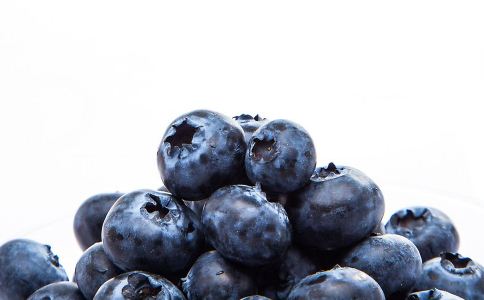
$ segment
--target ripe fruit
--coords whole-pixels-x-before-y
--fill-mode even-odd
[[[445,291],[442,291],[434,288],[430,290],[412,293],[407,298],[407,300],[465,300],[462,298],[452,294]]]
[[[280,259],[284,254],[291,242],[291,231],[289,221],[286,213],[280,204],[269,202],[259,188],[242,185],[225,186],[216,191],[208,200],[203,209],[202,216],[202,221],[207,239],[212,246],[225,258],[238,263],[249,266],[258,266],[272,263]]]
[[[484,286],[483,267],[468,257],[464,257],[457,253],[443,253],[438,257],[427,261],[423,266],[423,272],[416,284],[415,290],[424,290],[433,288],[437,288],[459,296],[467,300],[471,300],[484,299]]]
[[[415,245],[410,241],[402,236],[391,234],[384,234],[386,235],[372,236],[353,247],[342,259],[342,264],[363,271],[372,277],[380,286],[384,292],[387,298],[397,298],[402,296],[409,292],[420,277],[422,270],[422,263],[420,255]]]
[[[74,232],[77,240],[82,249],[85,250],[95,243],[101,241],[101,237],[102,225],[109,210],[117,199],[121,197],[124,193],[115,192],[117,193],[104,193],[95,195],[85,200],[76,213],[74,220]]]
[[[92,299],[101,285],[110,279],[122,273],[124,273],[111,262],[105,253],[103,248],[102,243],[96,243],[85,251],[77,263],[75,270],[75,276],[76,282],[80,290],[86,299]]]
[[[25,299],[37,290],[51,283],[62,281],[68,281],[67,275],[64,269],[59,263],[58,257],[52,253],[50,246],[41,244],[30,240],[20,239],[7,242],[0,247],[0,299],[17,300]]]
[[[102,285],[96,294],[93,300],[119,300],[123,299],[130,300],[146,300],[150,299],[165,300],[186,300],[186,299],[182,292],[172,283],[161,276],[144,272],[137,271],[133,272],[125,273],[111,279]]]
[[[386,300],[382,290],[376,281],[363,272],[352,268],[342,268],[337,266],[328,271],[318,273],[308,276],[299,282],[292,290],[287,299],[292,300],[330,299],[335,300],[345,300],[349,299],[358,300],[364,300],[368,299],[377,300]]]
[[[252,183],[260,183],[263,189],[269,192],[285,193],[294,191],[304,186],[309,180],[314,170],[316,163],[316,151],[312,139],[304,128],[292,122],[285,120],[274,120],[263,125],[253,134],[249,142],[245,160],[247,174]]]
[[[52,283],[48,285],[41,288],[31,295],[27,300],[51,300],[49,299],[56,300],[85,300],[85,299],[75,283],[67,282],[55,282],[57,283]]]
[[[294,235],[297,242],[302,245],[316,248],[324,251],[333,250],[352,245],[368,236],[380,223],[384,213],[384,200],[381,191],[373,181],[359,170],[344,166],[336,166],[332,162],[325,168],[317,168],[307,186],[289,195],[285,206],[294,230]]]
[[[200,200],[206,198],[218,188],[231,183],[236,179],[245,176],[244,165],[244,158],[246,147],[243,130],[237,122],[225,116],[215,112],[204,110],[197,110],[181,116],[171,123],[162,140],[157,154],[159,171],[165,186],[175,196],[188,200]]]
[[[420,207],[410,207],[412,208],[403,209],[395,213],[386,224],[386,232],[404,236],[413,242],[417,247],[424,262],[438,256],[443,252],[456,252],[459,247],[459,236],[455,227],[449,217],[439,210],[434,208]]]
[[[230,299],[238,300],[243,297],[256,294],[257,290],[256,284],[248,273],[241,267],[226,260],[216,251],[210,251],[199,257],[190,270],[186,278],[182,279],[183,290],[190,300],[207,300]]]
[[[124,195],[114,204],[107,216],[103,226],[103,245],[105,252],[111,261],[124,271],[130,271],[141,270],[169,276],[178,274],[187,270],[202,251],[204,244],[203,233],[200,228],[199,218],[179,200],[168,193],[148,190],[139,190]]]

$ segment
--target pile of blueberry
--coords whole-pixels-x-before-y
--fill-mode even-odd
[[[378,186],[366,175],[353,167],[330,164],[317,168],[315,146],[308,132],[298,124],[285,120],[270,121],[258,116],[241,115],[232,119],[213,111],[199,110],[181,116],[171,123],[164,135],[157,154],[158,166],[164,186],[157,190],[138,190],[127,193],[100,194],[87,199],[78,210],[74,223],[76,237],[85,252],[78,261],[72,283],[49,246],[22,239],[10,241],[0,247],[0,300],[118,299],[123,300],[174,299],[291,299],[422,299],[484,299],[484,268],[476,262],[457,253],[459,245],[458,234],[450,219],[438,209],[426,207],[412,207],[396,212],[385,225],[381,223],[384,212],[384,198]]]

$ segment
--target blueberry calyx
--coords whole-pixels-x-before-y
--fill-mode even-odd
[[[473,274],[475,273],[478,267],[473,260],[467,257],[464,257],[457,253],[444,252],[440,255],[441,259],[441,267],[450,273],[458,275]]]
[[[249,114],[242,114],[238,116],[234,116],[233,119],[239,121],[253,121],[251,120],[258,121],[262,121],[267,119],[262,117],[258,114],[253,117]]]
[[[429,290],[427,295],[428,299],[433,300],[438,300],[442,298],[443,296],[441,292],[435,288]],[[419,295],[415,294],[413,294],[408,296],[407,300],[419,300],[421,299]]]
[[[397,226],[404,227],[410,229],[412,229],[424,226],[427,221],[433,216],[430,210],[426,208],[415,208],[403,210],[393,215],[390,221],[392,225]]]
[[[426,208],[418,207],[416,208],[406,209],[398,212],[390,217],[390,223],[395,227],[399,227],[406,230],[402,232],[408,239],[414,235],[414,230],[422,227],[426,225],[432,218],[432,214],[430,210]]]
[[[52,252],[51,247],[50,245],[45,245],[48,254],[49,260],[55,267],[60,267],[59,257]]]
[[[269,162],[275,159],[279,153],[277,149],[277,141],[273,137],[265,136],[261,139],[255,138],[250,150],[250,155],[254,160],[262,162]]]
[[[184,119],[181,123],[172,125],[172,129],[173,133],[165,138],[164,143],[168,143],[170,146],[168,149],[168,154],[173,157],[177,152],[180,159],[183,152],[182,149],[188,150],[192,150],[196,148],[193,143],[193,139],[200,127],[196,127],[189,123],[188,119]]]
[[[133,273],[128,276],[127,280],[128,284],[122,288],[122,294],[125,299],[132,300],[136,300],[155,299],[156,295],[157,297],[161,291],[162,287],[159,285],[154,286],[147,276],[139,273]]]
[[[337,167],[333,162],[330,162],[326,168],[322,167],[316,168],[311,178],[312,181],[323,181],[336,178],[341,176],[345,174],[345,168],[341,167]]]
[[[164,203],[162,203],[160,197],[153,194],[148,193],[147,196],[149,200],[141,209],[141,213],[144,217],[149,219],[157,223],[164,223],[170,220],[173,216],[170,209],[173,204],[169,202],[171,202],[169,198],[164,199]]]

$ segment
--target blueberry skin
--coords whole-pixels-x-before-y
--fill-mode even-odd
[[[30,296],[27,300],[51,300],[49,299],[56,300],[85,300],[85,299],[75,283],[67,282],[56,282],[43,287],[38,290]]]
[[[264,296],[258,295],[251,295],[253,296],[249,296],[239,299],[242,300],[271,300],[271,299]]]
[[[74,232],[77,240],[82,249],[85,250],[95,243],[100,242],[101,240],[101,235],[102,225],[109,210],[117,199],[121,197],[123,193],[116,192],[114,193],[106,193],[95,195],[84,201],[77,211],[74,220]]]
[[[316,152],[313,141],[306,130],[300,126],[292,122],[285,120],[275,120],[262,125],[253,135],[248,144],[248,148],[245,159],[246,171],[249,178],[254,184],[260,182],[264,190],[271,192],[282,193],[291,192],[303,187],[309,180],[314,170],[316,163]]]
[[[102,243],[96,243],[85,251],[77,263],[75,269],[75,276],[79,289],[86,299],[92,299],[102,284],[114,277],[123,273],[123,272],[111,262],[105,253],[103,248]]]
[[[407,300],[465,300],[462,298],[447,292],[436,289],[431,289],[431,290],[416,292],[408,295]]]
[[[409,292],[420,277],[422,270],[422,263],[420,255],[415,245],[409,240],[402,236],[391,234],[372,236],[353,247],[342,259],[342,265],[358,269],[370,275],[381,287],[387,298],[398,298],[404,296]]]
[[[168,276],[176,275],[186,271],[203,250],[204,240],[200,222],[197,216],[179,200],[168,193],[149,190],[138,190],[122,196],[113,206],[109,212],[104,223],[102,233],[104,251],[111,261],[124,271],[140,270]]]
[[[483,267],[469,258],[464,257],[457,253],[442,253],[441,256],[430,260],[424,263],[422,275],[415,286],[415,290],[425,290],[435,288],[443,290],[461,297],[468,300],[484,299],[484,271]]]
[[[102,285],[96,294],[93,300],[146,300],[150,299],[163,300],[186,300],[186,299],[182,292],[172,283],[161,276],[139,271],[125,273],[111,279]]]
[[[274,267],[270,267],[262,276],[267,277],[272,277],[272,281],[268,286],[264,288],[264,295],[269,296],[274,299],[287,299],[290,292],[295,285],[304,278],[309,275],[316,273],[319,269],[317,262],[305,252],[294,246],[290,246],[281,262]],[[260,269],[255,271],[260,273]]]
[[[280,204],[268,202],[265,196],[259,188],[242,185],[234,185],[221,188],[212,195],[206,203],[202,212],[202,223],[204,227],[206,237],[210,244],[225,258],[238,263],[249,266],[259,266],[269,264],[278,260],[282,257],[291,243],[291,230],[288,218],[286,213]]]
[[[246,147],[243,130],[237,122],[221,114],[206,110],[197,110],[181,116],[171,123],[164,135],[157,154],[159,171],[164,184],[173,195],[188,200],[198,200],[206,198],[218,188],[231,183],[238,178],[245,177],[244,162]]]
[[[342,268],[338,266],[331,270],[314,274],[306,277],[297,284],[288,296],[287,300],[303,300],[320,299],[343,300],[351,299],[356,300],[360,299],[363,300],[369,299],[376,300],[385,300],[384,293],[376,281],[363,272],[352,268]]]
[[[383,196],[377,185],[368,177],[360,171],[351,167],[341,166],[337,167],[331,163],[325,168],[316,169],[308,185],[290,195],[285,207],[294,230],[294,235],[297,242],[302,245],[317,248],[324,251],[333,250],[349,246],[367,237],[380,223],[384,214],[385,205]]]
[[[242,267],[225,260],[217,251],[210,251],[199,257],[190,270],[185,278],[182,279],[183,290],[187,296],[189,300],[212,300],[225,299],[230,300],[232,299],[237,300],[243,297],[256,294],[257,290],[256,284],[247,271]]]
[[[399,211],[392,215],[385,227],[387,232],[404,236],[413,242],[418,248],[424,262],[430,259],[437,257],[443,252],[457,252],[459,247],[459,235],[454,225],[447,215],[435,208],[421,207],[410,207]]]
[[[16,300],[20,299],[24,300],[38,289],[51,283],[62,281],[68,281],[68,277],[64,269],[59,263],[58,257],[52,253],[50,246],[41,244],[34,241],[23,239],[16,239],[3,244],[0,248],[0,299]]]
[[[263,118],[257,114],[256,116],[252,117],[251,115],[245,114],[241,114],[241,115],[233,117],[233,119],[237,121],[242,128],[244,132],[245,140],[248,145],[249,141],[253,134],[259,127],[268,122],[267,118]]]

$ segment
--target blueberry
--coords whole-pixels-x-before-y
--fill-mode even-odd
[[[147,300],[151,299],[162,300],[184,300],[186,299],[182,292],[172,283],[161,276],[144,272],[135,271],[126,273],[125,273],[111,279],[103,284],[95,295],[94,300]]]
[[[413,294],[408,295],[407,300],[465,300],[462,298],[447,292],[436,289],[432,289],[430,290],[424,291],[412,293]]]
[[[102,225],[109,210],[116,200],[124,194],[117,192],[115,193],[106,193],[95,195],[85,200],[76,213],[74,221],[74,232],[78,242],[82,249],[85,250],[95,243],[101,241],[101,235]]]
[[[179,200],[168,193],[148,190],[138,190],[122,196],[113,206],[107,216],[103,226],[103,245],[105,252],[111,261],[120,268],[125,271],[141,270],[169,276],[178,274],[187,270],[203,249],[204,244],[203,233],[200,229],[200,223],[198,217]]]
[[[382,290],[376,281],[363,272],[352,268],[342,268],[337,266],[330,271],[321,272],[308,276],[299,282],[290,293],[287,299],[292,300],[330,299],[335,300],[345,300],[350,299],[357,300],[359,299],[364,300],[368,299],[377,300],[386,300]]]
[[[264,296],[258,295],[251,295],[253,296],[249,296],[239,299],[242,300],[271,300],[271,299]]]
[[[41,288],[31,295],[27,300],[85,300],[85,299],[75,283],[67,282],[55,282],[57,283],[52,283],[48,285]]]
[[[391,234],[384,234],[370,237],[355,246],[343,257],[342,262],[343,265],[358,269],[366,273],[378,282],[385,294],[386,298],[397,298],[401,297],[410,291],[419,278],[422,272],[422,263],[420,255],[415,245],[409,240],[402,236]]]
[[[268,120],[257,115],[253,117],[251,115],[245,114],[241,114],[241,115],[233,117],[241,126],[244,132],[245,140],[248,145],[249,141],[253,134],[259,127],[268,122]]]
[[[249,142],[245,160],[247,174],[249,178],[254,184],[260,182],[264,190],[271,192],[284,193],[291,192],[303,187],[309,180],[314,170],[316,162],[316,151],[312,140],[307,131],[297,124],[284,120],[274,120],[263,125],[254,133]]]
[[[202,299],[204,300],[233,299],[237,300],[243,297],[256,294],[257,290],[256,284],[249,274],[248,271],[241,267],[224,259],[217,251],[210,251],[199,257],[193,265],[186,277],[182,279],[183,289],[189,300],[195,300]]]
[[[210,243],[221,255],[230,260],[249,266],[258,266],[271,263],[280,259],[284,254],[291,242],[291,231],[289,221],[286,213],[280,204],[268,202],[259,188],[242,185],[234,185],[221,188],[211,195],[202,212],[202,221],[207,239]]]
[[[58,257],[52,253],[50,246],[41,244],[34,241],[22,239],[18,239],[7,242],[0,247],[0,299],[6,299],[10,300],[25,299],[40,288],[54,282],[65,281],[69,281],[64,269],[59,263]]]
[[[246,150],[243,130],[237,122],[223,115],[208,110],[197,110],[181,116],[171,123],[164,135],[157,154],[159,171],[164,184],[173,195],[188,200],[198,200],[206,198],[218,188],[233,182],[237,178],[245,176],[244,165],[244,157]]]
[[[484,271],[483,267],[468,257],[464,257],[457,253],[450,253],[446,252],[435,258],[424,263],[423,268],[423,273],[415,286],[415,290],[423,290],[435,288],[443,290],[461,297],[467,300],[471,300],[484,299]]]
[[[102,243],[96,243],[85,251],[77,263],[75,270],[75,278],[81,292],[88,299],[92,299],[101,285],[105,282],[114,277],[123,273],[122,271],[111,262],[105,253],[103,248]]]
[[[332,250],[352,245],[368,236],[380,223],[384,213],[384,198],[378,186],[368,177],[360,171],[350,167],[336,166],[331,162],[327,168],[317,168],[314,173],[308,185],[290,195],[285,206],[295,233],[295,239],[299,244],[324,250]]]
[[[412,208],[403,209],[395,213],[386,224],[386,232],[404,236],[413,242],[418,248],[424,262],[438,256],[443,252],[454,252],[458,251],[459,245],[459,236],[455,227],[447,215],[435,208],[419,207],[410,207]]]
[[[268,286],[264,287],[264,295],[269,296],[275,299],[286,299],[289,293],[298,282],[307,276],[315,273],[319,270],[317,262],[305,252],[295,246],[291,246],[286,253],[281,261],[276,266],[268,268],[268,270],[261,275],[265,277],[272,277],[272,279]],[[260,273],[259,268],[256,272]]]

